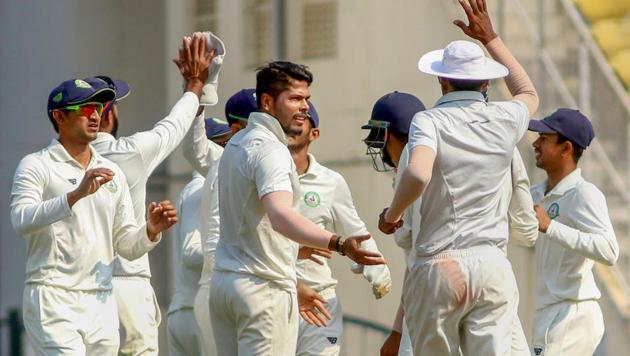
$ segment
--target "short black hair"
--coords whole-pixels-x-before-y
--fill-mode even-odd
[[[286,61],[276,61],[269,63],[265,66],[257,69],[256,78],[256,92],[257,104],[260,109],[261,105],[261,99],[263,94],[269,94],[275,99],[279,94],[290,86],[292,80],[305,81],[310,86],[313,80],[313,76],[306,66]]]
[[[481,91],[481,87],[489,81],[485,80],[466,80],[456,79],[444,78],[449,81],[451,85],[454,89],[454,91]]]
[[[557,144],[561,144],[568,141],[572,143],[573,149],[573,159],[576,164],[577,164],[583,154],[584,150],[585,149],[581,147],[563,135],[559,133],[558,132],[557,140]]]

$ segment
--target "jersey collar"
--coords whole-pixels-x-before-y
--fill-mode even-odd
[[[69,154],[63,145],[59,141],[56,137],[51,142],[48,148],[51,158],[57,161],[62,162],[68,162],[73,164],[83,169],[83,167],[71,156]],[[105,162],[102,158],[94,149],[90,143],[89,148],[91,152],[91,159],[87,167],[91,167],[98,163]]]
[[[559,196],[563,195],[568,191],[574,188],[579,184],[583,182],[584,180],[581,174],[581,168],[577,168],[572,172],[566,176],[550,191],[545,195],[559,195]],[[543,190],[547,188],[548,180],[545,180],[544,184],[541,185]]]
[[[260,127],[265,129],[270,132],[281,142],[285,145],[288,145],[288,140],[280,124],[276,118],[266,113],[260,112],[252,112],[249,117],[248,121],[248,125],[252,125],[252,127]]]
[[[319,175],[323,166],[316,161],[315,157],[311,154],[309,152],[308,156],[309,162],[309,166],[307,170],[304,174],[300,175],[299,178],[301,178],[311,176],[315,178]]]
[[[444,95],[436,102],[435,107],[437,107],[449,103],[459,101],[474,101],[481,102],[487,104],[484,97],[482,93],[475,91],[454,91],[448,93]]]

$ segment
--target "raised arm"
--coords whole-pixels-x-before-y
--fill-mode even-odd
[[[204,114],[203,106],[200,106],[191,128],[186,134],[182,143],[183,154],[185,158],[198,173],[205,177],[208,173],[210,166],[218,163],[223,151],[223,148],[206,138]]]
[[[480,41],[486,48],[491,56],[496,60],[508,68],[509,74],[505,79],[507,85],[514,100],[518,100],[524,103],[528,109],[530,115],[534,114],[538,108],[539,100],[536,90],[531,80],[523,68],[495,32],[487,9],[486,0],[458,0],[466,14],[468,21],[468,26],[462,20],[455,20],[453,23],[460,28],[467,35],[472,38]]]

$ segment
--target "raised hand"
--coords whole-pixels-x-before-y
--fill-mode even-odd
[[[386,264],[386,262],[382,255],[378,252],[366,250],[361,247],[361,242],[370,239],[372,235],[366,234],[368,235],[350,237],[345,240],[341,248],[344,254],[357,263],[364,265],[375,265]]]
[[[321,265],[325,264],[319,259],[314,256],[320,256],[329,260],[332,256],[332,252],[328,250],[319,249],[305,246],[301,246],[298,252],[298,259],[308,259],[312,261]]]
[[[208,50],[206,46],[206,39],[203,33],[195,33],[192,38],[188,37],[183,37],[182,42],[182,46],[179,50],[179,54],[178,58],[173,60],[179,69],[182,76],[186,82],[186,89],[193,91],[198,87],[200,93],[204,82],[208,79],[210,64],[217,51],[213,48]],[[188,87],[195,86],[192,88]]]
[[[155,240],[157,234],[169,228],[178,221],[177,212],[172,203],[167,200],[165,200],[159,203],[153,202],[149,204],[147,211],[147,232],[151,241]]]
[[[299,312],[303,319],[310,324],[319,327],[326,326],[328,322],[332,317],[325,307],[327,303],[325,299],[311,288],[298,280],[297,289]]]
[[[79,200],[89,195],[94,193],[103,185],[112,180],[115,174],[112,170],[105,168],[95,168],[93,169],[87,170],[83,178],[78,187],[67,195],[68,204],[71,207]]]
[[[455,20],[453,23],[461,29],[465,34],[474,39],[478,40],[484,45],[498,36],[494,31],[491,20],[487,9],[486,0],[458,0],[463,9],[466,14],[468,21],[468,26],[462,20]]]

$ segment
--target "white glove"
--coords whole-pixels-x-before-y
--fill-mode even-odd
[[[215,55],[212,61],[208,78],[202,89],[202,95],[200,99],[200,105],[209,106],[216,105],[218,102],[218,80],[221,67],[226,52],[224,44],[221,39],[209,31],[205,32],[207,47],[208,49],[215,48]]]
[[[221,39],[211,32],[209,30],[202,33],[206,39],[206,47],[208,51],[214,48],[215,50],[215,54],[210,65],[208,78],[204,84],[200,101],[200,105],[205,106],[215,106],[218,102],[218,78],[226,51],[224,44]]]
[[[357,274],[362,273],[364,277],[372,286],[373,293],[376,299],[379,299],[388,294],[391,289],[391,276],[387,265],[380,265],[366,266],[354,263],[351,268],[352,272]],[[377,247],[376,243],[373,238],[367,240],[362,242],[362,248],[369,251],[380,252]]]

